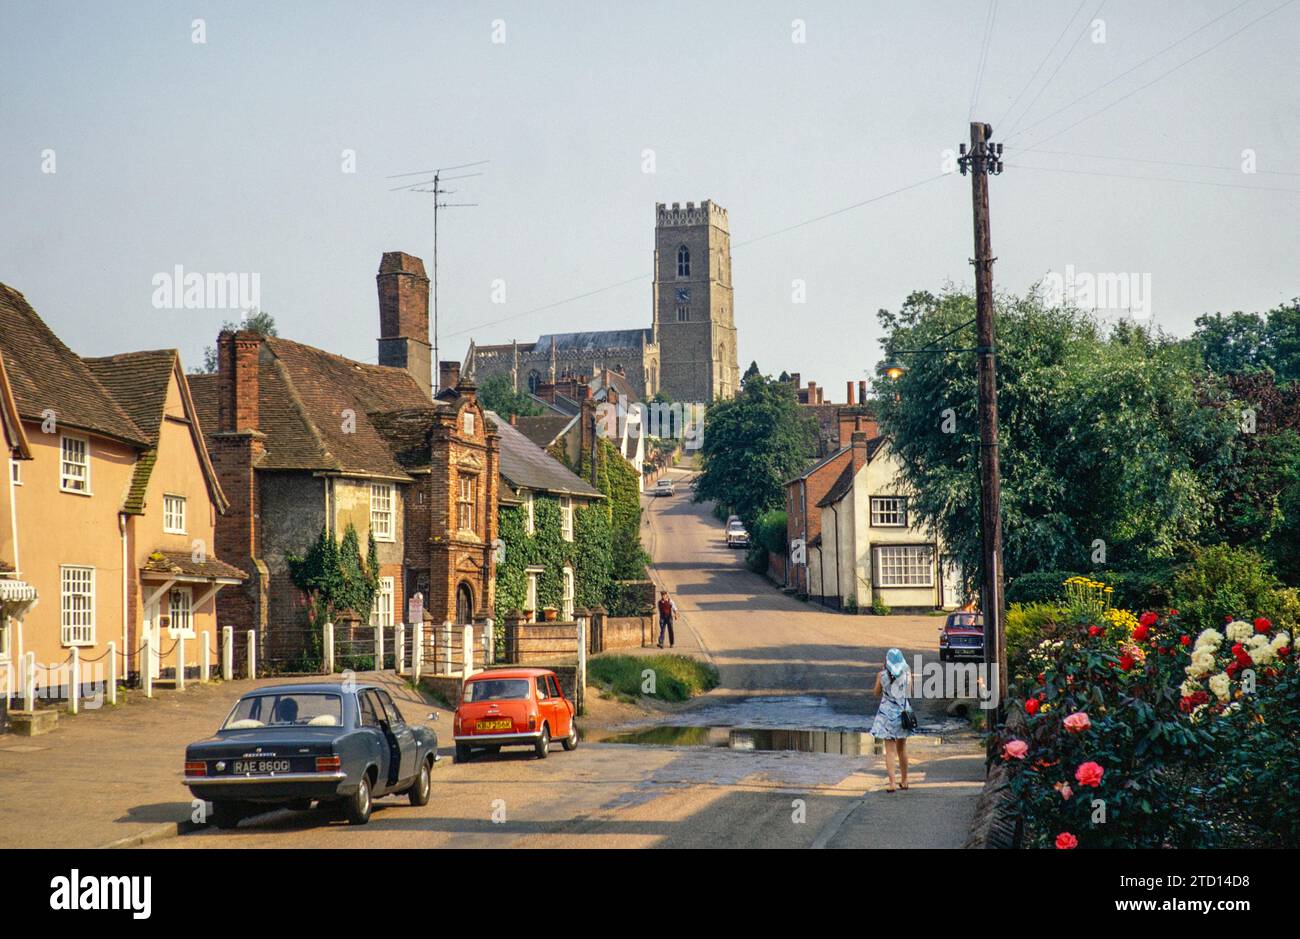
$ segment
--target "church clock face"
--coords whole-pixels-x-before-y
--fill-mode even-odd
[[[691,299],[691,293],[689,288],[676,288],[676,302],[679,304],[689,304]]]

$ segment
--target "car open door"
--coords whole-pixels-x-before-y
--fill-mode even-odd
[[[569,704],[564,697],[555,675],[550,675],[548,679],[551,694],[555,709],[555,718],[552,724],[553,734],[558,740],[569,736],[572,717]]]
[[[400,712],[387,692],[378,688],[375,692],[383,707],[386,734],[390,735],[390,749],[395,755],[389,768],[387,788],[392,789],[400,783],[413,778],[418,771],[418,748],[414,734],[403,718]]]

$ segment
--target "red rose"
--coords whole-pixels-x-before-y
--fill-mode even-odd
[[[1169,611],[1169,615],[1172,616],[1177,616],[1179,612],[1175,609],[1170,609]]]
[[[1134,629],[1133,638],[1137,641],[1143,641],[1149,636],[1149,626],[1142,624]]]
[[[1150,611],[1143,613],[1139,620],[1140,625],[1149,627],[1153,625],[1157,622],[1157,615]]]
[[[1037,680],[1040,684],[1045,683],[1045,673],[1038,673]]]
[[[1162,646],[1158,648],[1158,652],[1162,655],[1167,654],[1169,650],[1166,647]]]
[[[1088,632],[1089,637],[1095,637],[1101,634],[1102,631],[1100,627],[1094,625],[1089,627]]]
[[[1123,671],[1129,671],[1135,663],[1134,657],[1126,653],[1120,657],[1119,666]]]
[[[1046,700],[1047,696],[1046,691],[1040,691],[1037,696],[1037,698],[1040,702]]]
[[[1057,835],[1055,842],[1056,849],[1068,850],[1077,848],[1078,842],[1077,838],[1069,832],[1063,832]]]
[[[1241,667],[1238,662],[1233,662],[1226,667],[1225,672],[1231,677],[1235,677]]]
[[[1102,766],[1094,761],[1088,761],[1079,765],[1076,770],[1075,779],[1080,785],[1097,788],[1101,783],[1104,771]]]
[[[1285,646],[1278,648],[1277,653],[1278,656],[1283,657],[1289,656],[1291,650],[1289,646]]]
[[[1230,650],[1232,655],[1239,658],[1244,650],[1244,645],[1237,643],[1232,645]]]
[[[1180,644],[1185,647],[1191,644],[1191,637],[1185,634],[1180,637]]]
[[[1261,617],[1254,620],[1254,628],[1257,633],[1267,633],[1271,628],[1272,624],[1268,619]]]
[[[1039,708],[1039,701],[1035,698],[1029,698],[1024,703],[1024,709],[1026,713],[1031,715],[1036,714]]]

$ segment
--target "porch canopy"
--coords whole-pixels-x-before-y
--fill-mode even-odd
[[[210,555],[198,555],[190,553],[158,550],[151,553],[140,573],[144,588],[144,604],[146,609],[165,596],[173,587],[182,585],[200,588],[195,593],[191,608],[196,611],[213,598],[222,587],[241,584],[248,577],[244,572]]]

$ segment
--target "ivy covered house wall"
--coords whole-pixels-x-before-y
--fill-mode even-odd
[[[574,602],[576,609],[609,603],[613,582],[609,511],[602,501],[574,506],[573,541],[566,540],[563,535],[562,512],[559,497],[535,493],[532,497],[533,533],[527,531],[527,507],[523,505],[501,505],[499,535],[504,545],[504,559],[497,563],[496,605],[495,618],[499,623],[510,611],[528,611],[528,582],[530,569],[536,570],[536,599],[538,611],[548,608],[562,609],[564,598],[564,568],[571,567],[574,577]]]

